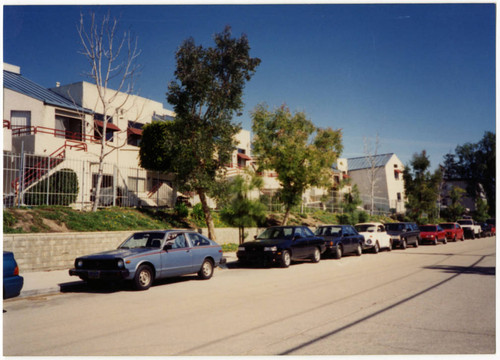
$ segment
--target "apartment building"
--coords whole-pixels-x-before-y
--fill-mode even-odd
[[[352,185],[356,184],[359,190],[365,211],[371,209],[371,174],[374,173],[374,199],[376,210],[387,212],[392,209],[398,214],[405,212],[405,200],[404,183],[402,174],[404,167],[402,163],[394,153],[388,153],[374,156],[370,158],[369,156],[343,159],[338,160],[347,163],[348,175],[351,180]]]

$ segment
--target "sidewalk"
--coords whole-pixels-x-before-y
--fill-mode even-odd
[[[24,279],[24,284],[21,293],[19,297],[27,297],[39,295],[53,294],[61,292],[65,288],[82,285],[84,282],[77,277],[69,275],[69,269],[63,270],[45,271],[21,273],[20,274]],[[227,262],[232,262],[237,260],[236,253],[232,252],[223,254]],[[227,269],[227,263],[220,266],[219,269]]]

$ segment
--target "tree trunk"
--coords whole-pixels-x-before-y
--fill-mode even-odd
[[[96,212],[98,208],[101,189],[103,171],[104,163],[104,152],[105,140],[105,136],[103,136],[101,146],[101,153],[99,159],[99,164],[97,180],[96,188],[95,193],[95,197],[93,207],[91,211]]]
[[[204,210],[205,219],[208,230],[208,236],[211,240],[216,241],[216,237],[215,233],[213,220],[212,218],[210,209],[208,205],[206,196],[204,191],[200,189],[199,191],[198,189],[198,194],[200,198],[200,203],[201,201],[203,212]]]
[[[241,245],[244,241],[244,227],[239,227],[239,244]]]
[[[287,205],[285,214],[282,224],[282,226],[288,225],[287,224],[289,217],[290,211],[290,207],[288,206]]]

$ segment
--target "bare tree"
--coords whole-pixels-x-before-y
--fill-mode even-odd
[[[377,166],[377,159],[380,142],[378,133],[377,133],[374,146],[367,138],[364,138],[364,152],[369,165],[367,175],[370,188],[370,215],[373,215],[375,207],[374,201],[375,199],[375,192],[376,184],[378,179],[377,174],[381,167]]]
[[[98,96],[95,107],[102,115],[102,127],[97,130],[100,137],[100,145],[99,164],[94,202],[92,212],[98,209],[103,173],[104,159],[119,146],[114,145],[107,137],[108,124],[113,116],[125,112],[127,103],[133,92],[135,76],[139,68],[137,61],[140,51],[137,46],[137,38],[132,38],[130,31],[118,35],[118,19],[111,19],[109,14],[104,16],[101,21],[97,21],[95,13],[90,13],[89,25],[85,20],[82,13],[77,28],[82,46],[82,53],[88,61],[91,70],[84,74],[95,84]]]

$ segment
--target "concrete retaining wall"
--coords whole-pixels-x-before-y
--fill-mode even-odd
[[[26,272],[43,271],[67,269],[72,268],[76,257],[102,251],[110,250],[114,249],[129,236],[135,231],[116,231],[118,232],[52,233],[48,234],[44,233],[30,234],[3,234],[3,249],[14,252],[21,273]],[[238,243],[238,228],[215,228],[217,240],[218,244]],[[247,240],[251,239],[260,231],[256,228],[244,229],[248,233]],[[207,235],[207,229],[202,229],[202,234]]]

